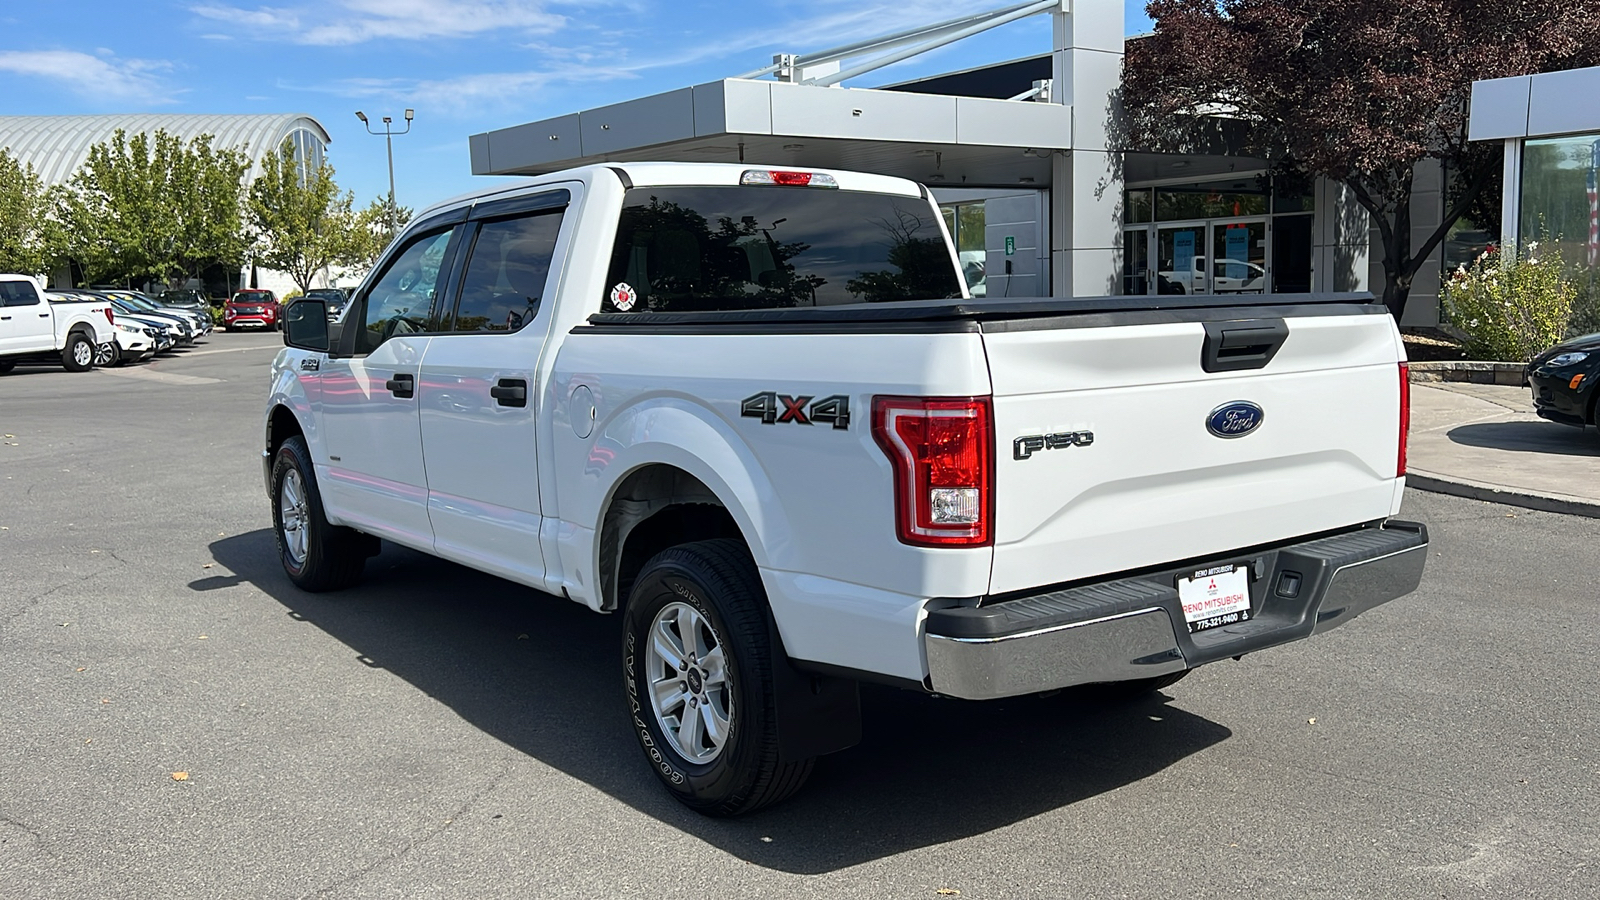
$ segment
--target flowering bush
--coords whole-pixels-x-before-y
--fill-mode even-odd
[[[1472,358],[1505,361],[1524,361],[1566,338],[1578,290],[1564,275],[1562,263],[1558,256],[1541,257],[1538,242],[1532,242],[1520,256],[1508,260],[1492,250],[1481,255],[1469,266],[1459,267],[1445,285],[1441,299],[1447,320],[1465,335],[1464,348]]]

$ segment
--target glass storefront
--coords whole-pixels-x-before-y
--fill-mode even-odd
[[[1284,180],[1274,186],[1267,177],[1254,175],[1218,181],[1159,185],[1126,191],[1123,257],[1123,289],[1125,294],[1200,294],[1310,292],[1312,284],[1314,194],[1308,186]]]
[[[1523,243],[1537,241],[1556,248],[1569,263],[1590,266],[1600,265],[1600,197],[1597,191],[1600,168],[1600,133],[1531,140],[1525,142],[1522,169],[1520,232]]]
[[[987,294],[986,273],[987,263],[986,240],[986,210],[984,200],[940,206],[946,225],[957,248],[963,272],[969,291],[973,297],[983,297]]]

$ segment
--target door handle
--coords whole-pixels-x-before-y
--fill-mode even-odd
[[[386,382],[385,386],[396,398],[413,398],[415,386],[413,374],[397,373],[394,377]]]
[[[527,382],[523,379],[500,379],[496,385],[490,388],[490,396],[497,400],[499,406],[525,408],[527,404]]]
[[[13,318],[10,316],[0,316],[0,320],[7,321],[11,320]]]

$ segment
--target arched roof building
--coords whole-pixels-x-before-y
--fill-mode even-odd
[[[332,138],[315,118],[302,114],[222,115],[180,114],[132,114],[122,115],[52,116],[0,116],[0,147],[24,164],[31,164],[47,186],[66,182],[87,158],[93,145],[111,140],[118,128],[130,135],[161,130],[186,142],[205,133],[213,135],[213,146],[245,149],[253,163],[247,179],[252,180],[259,174],[261,159],[287,139],[294,139],[297,161],[320,163]]]

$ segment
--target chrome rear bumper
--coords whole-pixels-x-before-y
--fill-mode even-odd
[[[1311,540],[1236,552],[1158,572],[1087,584],[1030,596],[966,603],[928,612],[924,642],[933,692],[969,699],[995,699],[1089,683],[1150,678],[1298,640],[1332,629],[1371,608],[1410,593],[1420,584],[1428,543],[1425,525],[1392,521]],[[1177,597],[1176,577],[1213,562],[1249,565],[1252,617],[1247,621],[1193,634],[1188,633]]]

